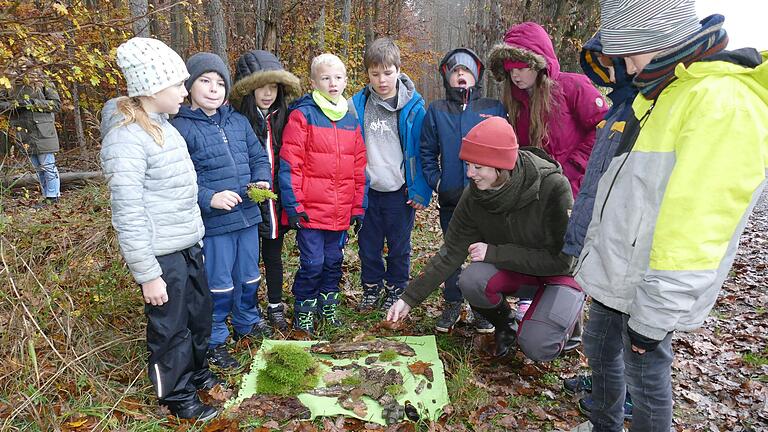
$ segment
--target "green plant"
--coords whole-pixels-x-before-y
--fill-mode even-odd
[[[381,362],[387,362],[394,361],[398,356],[397,352],[395,350],[391,349],[386,349],[379,354],[378,360]]]
[[[263,189],[256,187],[249,187],[247,193],[251,200],[257,203],[260,203],[268,199],[278,199],[277,195],[268,189]]]
[[[309,352],[300,347],[287,344],[278,344],[265,354],[266,364],[264,368],[259,371],[257,389],[258,393],[288,396],[295,395],[315,387],[319,381],[319,369],[316,361]]]

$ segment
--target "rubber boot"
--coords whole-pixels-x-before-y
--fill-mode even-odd
[[[473,311],[481,315],[495,327],[495,341],[496,345],[495,356],[500,357],[504,356],[516,345],[515,314],[506,300],[502,300],[495,308],[485,309],[473,307]]]

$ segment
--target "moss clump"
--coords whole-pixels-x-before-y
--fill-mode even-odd
[[[298,346],[286,344],[275,345],[266,355],[266,367],[259,371],[257,381],[257,393],[285,396],[293,396],[313,388],[319,383],[319,369],[316,361],[310,353]]]
[[[257,203],[260,203],[268,199],[278,199],[277,195],[268,189],[261,189],[257,187],[253,186],[249,186],[247,193],[251,200]]]
[[[393,349],[386,349],[380,353],[378,361],[382,362],[389,362],[394,360],[398,357],[398,353]]]
[[[360,376],[356,374],[343,378],[340,383],[344,386],[359,386],[362,382],[362,380]]]
[[[404,385],[397,384],[393,384],[391,385],[390,385],[385,388],[385,392],[391,396],[395,397],[406,392],[403,386]]]

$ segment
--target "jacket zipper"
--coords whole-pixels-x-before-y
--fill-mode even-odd
[[[237,169],[237,165],[232,154],[232,150],[229,144],[228,139],[223,129],[217,122],[210,118],[208,119],[217,127],[220,134],[227,149],[227,153],[234,169],[237,179],[238,188],[242,190],[242,186],[240,183],[239,174]],[[239,211],[240,215],[246,227],[250,226],[247,220],[243,211]],[[247,142],[246,145],[247,148]],[[247,199],[247,197],[244,198]]]
[[[336,154],[337,158],[336,173],[334,183],[340,178],[340,174],[341,158],[340,156],[341,152],[340,143],[338,137],[338,132],[337,125],[335,121],[331,121],[334,129],[335,142],[336,146]],[[334,188],[337,217],[335,218],[338,222],[338,218],[340,210],[338,192],[338,184],[336,184]],[[353,172],[353,178],[354,176],[354,170]],[[353,195],[354,197],[354,190]]]

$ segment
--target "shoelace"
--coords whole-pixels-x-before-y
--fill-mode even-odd
[[[323,307],[323,314],[327,320],[334,321],[336,320],[337,308],[337,304],[333,303],[331,304],[324,304]]]
[[[311,312],[299,312],[298,315],[299,326],[302,328],[311,328],[313,325],[313,313]]]

